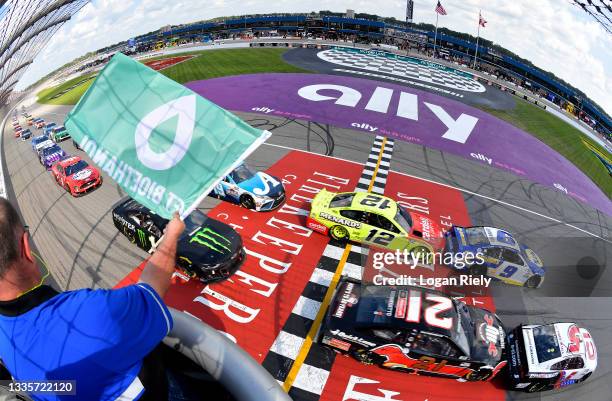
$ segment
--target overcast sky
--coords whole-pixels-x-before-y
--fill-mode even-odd
[[[612,36],[569,0],[441,0],[448,14],[440,17],[439,26],[476,35],[479,8],[488,23],[486,28],[481,29],[481,36],[503,46],[538,66],[555,74],[583,91],[612,115]],[[18,89],[25,87],[56,68],[73,59],[86,53],[169,24],[179,24],[221,16],[281,12],[306,12],[324,10],[343,12],[347,9],[401,19],[405,18],[406,0],[310,0],[306,1],[286,0],[269,1],[265,0],[179,0],[171,1],[149,0],[92,0],[70,21],[63,26],[35,60],[18,85]],[[414,22],[435,23],[435,6],[438,0],[415,0]]]

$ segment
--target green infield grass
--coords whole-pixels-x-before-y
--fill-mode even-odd
[[[98,74],[96,72],[77,77],[69,80],[59,85],[44,89],[37,94],[39,104],[40,103],[58,105],[69,105],[76,104],[80,98],[93,82],[93,77]]]
[[[180,55],[194,54],[196,57],[161,70],[160,72],[180,83],[223,76],[269,72],[308,72],[308,71],[295,67],[283,61],[282,54],[289,49],[283,48],[268,48],[254,49],[247,48],[243,49],[230,49],[210,50],[188,53],[181,53]],[[95,74],[89,74],[65,82],[57,86],[45,89],[37,94],[39,103],[65,105],[71,105],[76,103],[91,84],[92,80],[77,86],[58,97],[55,96],[85,78]],[[169,55],[165,57],[175,57],[178,55]],[[159,58],[146,59],[154,60]]]
[[[562,120],[535,105],[520,99],[515,99],[515,108],[510,110],[496,110],[484,107],[484,110],[498,117],[531,134],[555,150],[575,165],[597,185],[601,188],[608,197],[612,197],[612,179],[607,170],[597,157],[584,145],[583,140],[587,142],[604,154],[610,154],[605,149],[579,130]]]

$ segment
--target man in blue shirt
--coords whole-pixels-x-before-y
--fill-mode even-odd
[[[164,399],[165,395],[153,390],[160,382],[143,361],[168,333],[172,327],[172,318],[162,299],[170,285],[175,265],[177,241],[185,226],[176,213],[166,228],[164,238],[145,266],[139,283],[119,289],[86,289],[59,293],[50,287],[42,284],[43,279],[33,257],[29,242],[29,235],[12,204],[0,197],[0,359],[16,381],[75,380],[76,396],[63,396],[52,394],[32,394],[36,400],[127,400]]]

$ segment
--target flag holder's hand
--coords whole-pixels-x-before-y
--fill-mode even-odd
[[[172,239],[173,240],[177,240],[185,229],[185,225],[183,221],[182,221],[178,212],[174,212],[173,217],[166,226],[164,230],[164,234],[163,237]]]
[[[167,239],[171,241],[177,242],[180,236],[185,229],[185,225],[180,216],[178,212],[174,212],[172,219],[168,223],[164,229],[162,235],[152,247],[150,251],[151,254],[155,252],[157,248],[163,241]]]

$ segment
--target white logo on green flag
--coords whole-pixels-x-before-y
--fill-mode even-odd
[[[170,168],[177,164],[184,156],[188,149],[192,138],[195,122],[196,95],[189,95],[171,101],[158,107],[145,116],[136,127],[135,140],[137,155],[140,161],[147,167],[156,170],[165,170]],[[151,149],[149,141],[153,129],[173,117],[178,117],[175,139],[170,148],[163,153],[158,153]]]
[[[217,184],[272,134],[253,128],[237,117],[161,74],[118,52],[99,75],[95,81],[67,117],[65,125],[74,139],[100,169],[120,185],[123,190],[140,203],[164,217],[168,218],[178,209],[183,217],[190,213]]]

